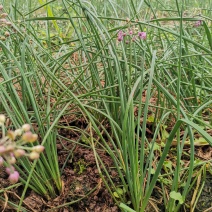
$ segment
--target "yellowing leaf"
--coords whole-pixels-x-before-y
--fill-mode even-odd
[[[195,139],[194,142],[195,147],[196,146],[200,146],[209,145],[207,141],[202,137]]]

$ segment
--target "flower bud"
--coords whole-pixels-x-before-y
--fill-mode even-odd
[[[32,134],[32,132],[30,131],[26,132],[22,135],[22,140],[32,143],[37,140],[38,136],[37,134]]]
[[[145,40],[147,36],[146,33],[147,32],[138,32],[138,36],[141,37],[139,38]]]
[[[28,131],[29,132],[25,132],[22,136],[22,140],[27,141],[27,142],[31,139],[32,135],[32,132]]]
[[[38,135],[36,134],[32,134],[32,135],[29,141],[31,143],[35,142],[38,138]]]
[[[0,148],[0,156],[2,153],[3,155],[6,150],[6,148],[5,147],[1,145]]]
[[[33,151],[33,153],[32,151],[29,155],[29,158],[32,160],[38,159],[40,155],[39,154],[39,153]]]
[[[130,18],[127,18],[126,21],[128,24],[130,22]]]
[[[8,152],[12,152],[14,150],[14,146],[12,145],[8,145],[7,147],[6,145],[6,150],[4,151]]]
[[[1,114],[0,115],[0,124],[3,124],[6,120],[6,119],[5,115]]]
[[[16,162],[16,158],[13,156],[9,158],[8,161],[9,164],[15,164]]]
[[[2,23],[6,23],[7,21],[8,20],[1,18],[3,19],[0,19],[1,24]]]
[[[6,38],[7,37],[11,36],[10,35],[10,34],[7,30],[5,33]]]
[[[14,156],[17,158],[22,156],[25,155],[25,151],[22,149],[18,149],[14,151]]]
[[[4,9],[3,8],[3,5],[0,5],[0,10]]]
[[[14,131],[9,130],[7,134],[7,135],[11,140],[15,140],[15,138],[16,136]]]
[[[14,184],[14,183],[18,182],[19,177],[19,173],[16,171],[14,171],[14,172],[10,174],[8,180],[9,178],[10,183]]]
[[[31,128],[29,124],[24,124],[22,127],[22,129],[26,132],[30,131],[30,127]]]
[[[123,36],[118,36],[117,40],[120,42],[123,40]]]
[[[7,26],[11,26],[13,24],[9,21],[7,21],[6,24]]]
[[[129,30],[129,35],[132,35],[133,34],[133,30]]]
[[[3,18],[7,17],[9,15],[6,13],[2,13],[1,16]]]
[[[198,20],[200,21],[195,22],[194,27],[198,27],[202,25],[203,21],[202,20]]]
[[[22,134],[23,129],[22,131],[22,129],[18,129],[16,130],[15,131],[15,135],[17,136],[21,136]]]
[[[40,153],[44,151],[45,147],[41,145],[36,145],[38,146],[34,146],[32,149],[32,151],[34,151],[38,153]]]
[[[15,171],[15,168],[12,166],[6,168],[6,173],[9,175]]]

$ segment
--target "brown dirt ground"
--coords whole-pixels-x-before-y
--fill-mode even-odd
[[[63,189],[62,193],[54,199],[48,201],[44,199],[40,196],[34,192],[28,189],[27,194],[24,200],[23,207],[29,211],[38,212],[54,211],[55,212],[101,212],[118,212],[119,210],[110,194],[105,187],[98,173],[94,155],[92,149],[63,140],[57,143],[58,155],[60,168],[62,168],[71,150],[73,150],[72,156],[69,159],[62,173]],[[19,197],[23,188],[19,187],[18,189],[12,189],[0,195],[6,199],[8,199],[13,202],[18,202]],[[0,188],[5,188],[10,185],[9,181],[7,179],[8,177],[3,167],[0,171]],[[98,153],[101,157],[108,168],[112,166],[112,161],[110,157],[103,151],[99,151]],[[0,204],[0,211],[11,212],[16,211],[9,204],[2,201]],[[74,201],[77,203],[73,203],[67,206],[64,206],[56,209],[56,207],[60,206],[66,203],[70,203]],[[67,131],[60,130],[63,136],[67,135]],[[115,173],[111,170],[111,175],[113,175],[113,178],[117,178]],[[76,134],[72,136],[78,137]]]

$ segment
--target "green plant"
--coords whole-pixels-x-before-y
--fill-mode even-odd
[[[45,85],[41,83],[48,77],[39,70],[45,71],[50,64],[42,62],[47,59],[49,53],[42,48],[42,46],[29,32],[33,33],[31,26],[27,26],[22,22],[15,23],[17,20],[13,19],[16,15],[18,11],[15,4],[8,17],[12,23],[12,27],[10,30],[10,36],[6,41],[1,41],[0,45],[2,50],[1,55],[2,59],[0,65],[1,69],[0,76],[2,80],[0,84],[0,93],[3,112],[7,114],[12,121],[14,128],[18,128],[26,122],[33,126],[42,141],[42,145],[44,145],[46,150],[45,154],[42,153],[39,161],[32,162],[26,158],[20,158],[18,161],[19,166],[16,167],[20,174],[20,181],[26,185],[21,198],[20,204],[21,206],[27,188],[29,187],[45,197],[47,199],[55,197],[62,188],[62,181],[60,175],[60,171],[58,167],[58,162],[56,144],[56,136],[57,132],[54,128],[58,119],[58,110],[53,111],[50,114],[51,106],[51,84],[46,81]],[[44,94],[43,90],[45,86],[48,91]],[[41,56],[42,53],[46,54],[46,57]],[[26,27],[27,31],[26,32],[22,26]],[[52,126],[51,121],[56,121]]]
[[[91,88],[95,83],[101,87],[100,83],[102,75],[105,83],[102,95],[107,94],[107,98],[114,99],[111,102],[107,101],[105,95],[101,100],[103,104],[93,105],[84,105],[83,109],[90,120],[92,127],[100,138],[106,150],[113,159],[119,176],[133,207],[135,211],[144,211],[148,204],[149,199],[157,182],[159,176],[173,140],[177,140],[176,162],[176,166],[173,178],[174,182],[170,190],[170,194],[175,194],[178,190],[182,190],[182,199],[185,199],[190,187],[194,164],[194,136],[191,128],[196,129],[207,141],[211,145],[211,137],[199,126],[192,122],[196,109],[200,108],[198,95],[199,87],[195,82],[200,80],[199,84],[206,83],[206,87],[200,87],[205,91],[206,97],[210,82],[206,82],[203,78],[199,78],[199,72],[192,72],[191,63],[192,57],[197,54],[197,49],[204,51],[208,56],[204,57],[203,62],[209,68],[208,58],[211,54],[210,45],[202,46],[184,30],[184,21],[198,21],[198,19],[182,17],[183,11],[177,3],[178,12],[179,18],[164,18],[163,21],[177,21],[175,31],[160,25],[161,20],[157,18],[152,5],[146,2],[146,5],[154,16],[154,21],[148,22],[142,21],[141,4],[137,8],[133,1],[128,1],[127,5],[130,9],[128,16],[132,15],[131,22],[126,18],[119,18],[117,12],[115,17],[98,15],[94,8],[86,2],[79,1],[71,6],[70,1],[63,1],[68,13],[70,7],[74,8],[75,5],[81,9],[86,21],[82,20],[87,31],[80,33],[81,29],[69,14],[70,22],[74,28],[82,48],[85,53],[88,64],[84,70],[91,69]],[[169,132],[160,158],[152,176],[152,164],[156,156],[153,148],[161,128],[169,117],[173,117],[176,123]],[[137,41],[133,43],[122,43],[123,39],[119,32],[118,37],[119,44],[116,43],[116,30],[128,29],[130,24],[141,29],[148,26],[147,33],[147,41],[143,42]],[[184,188],[177,186],[180,179],[180,173],[183,166],[180,162],[182,156],[184,143],[189,138],[191,151],[190,158],[190,168],[187,174],[187,179],[183,179],[185,184]],[[112,195],[117,190],[108,172],[101,159],[96,151],[93,138],[92,146],[96,156],[98,167],[103,166],[99,171]],[[155,118],[153,128],[154,132],[151,141],[151,147],[146,135],[148,114],[151,106],[155,114]],[[97,112],[103,115],[109,121],[111,132],[108,132],[96,117],[86,112],[86,108],[94,114]],[[170,197],[166,209],[172,211],[177,211],[183,202],[181,201],[175,206],[175,200]],[[118,26],[109,30],[107,24],[111,20],[116,21]],[[97,69],[95,63],[99,63],[103,64],[101,76]],[[157,101],[156,105],[149,104],[152,98],[156,98],[157,94]],[[107,140],[101,136],[101,129],[107,134]],[[180,134],[182,127],[186,129],[184,135],[181,139]],[[208,44],[210,44],[210,38],[207,25],[205,29],[208,36]],[[86,45],[87,39],[92,43],[92,51],[89,45]],[[140,101],[145,91],[145,102]],[[152,47],[161,51],[160,53],[152,51]],[[123,207],[124,197],[115,201],[121,201]],[[91,38],[86,36],[86,32],[92,34]],[[186,100],[190,96],[194,96],[191,101]],[[109,146],[108,141],[112,143],[113,149]],[[138,112],[135,116],[135,108]],[[172,36],[165,34],[169,32]],[[92,58],[88,53],[93,54]],[[191,64],[187,67],[185,64]],[[154,42],[158,42],[156,46]]]
[[[41,155],[41,159],[33,165],[26,160],[21,162],[29,176],[23,174],[22,181],[26,184],[20,204],[21,205],[27,186],[48,198],[55,197],[62,187],[61,175],[57,162],[57,153],[56,144],[58,132],[57,124],[61,117],[76,111],[88,121],[89,138],[85,140],[93,149],[98,169],[102,178],[115,201],[123,211],[146,211],[156,185],[160,184],[163,192],[163,201],[166,211],[178,211],[185,200],[189,191],[193,185],[191,181],[194,168],[195,135],[201,135],[205,142],[211,145],[212,138],[207,132],[212,123],[210,107],[212,103],[211,94],[211,64],[212,46],[209,10],[203,10],[203,14],[199,17],[190,10],[190,4],[175,2],[171,2],[131,0],[103,1],[62,0],[57,16],[50,14],[59,2],[53,1],[43,2],[38,8],[28,0],[28,11],[24,13],[19,12],[24,8],[18,8],[18,4],[15,0],[10,12],[17,34],[10,33],[10,38],[1,43],[3,60],[0,64],[1,76],[4,80],[0,85],[0,94],[3,102],[2,107],[11,117],[16,128],[26,122],[38,125],[37,132],[41,137],[46,150],[46,155]],[[111,157],[120,180],[118,185],[113,182],[106,166],[97,151],[97,147],[104,149]],[[189,161],[190,165],[189,170],[182,161],[184,146],[189,143],[190,147]],[[173,155],[176,159],[170,169],[164,169],[165,162],[170,160],[169,155]],[[43,9],[48,14],[37,17],[37,12]],[[42,173],[43,180],[38,182],[36,173]],[[14,23],[17,17],[22,18],[22,24]],[[167,178],[173,182],[171,186],[167,183]],[[121,192],[120,187],[124,192],[117,196],[117,191]],[[173,143],[177,144],[175,148],[171,148]],[[202,5],[195,0],[195,4]],[[56,184],[57,189],[51,185]],[[58,30],[57,26],[62,27]]]

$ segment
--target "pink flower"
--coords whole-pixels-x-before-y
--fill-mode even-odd
[[[29,158],[32,160],[38,159],[40,155],[38,154],[40,153],[34,151],[30,153]]]
[[[123,39],[123,36],[118,36],[118,40],[120,43]]]
[[[24,155],[25,155],[26,152],[22,149],[18,149],[14,151],[14,154],[16,158],[20,157]]]
[[[19,178],[19,173],[16,171],[14,171],[14,172],[10,174],[8,180],[9,178],[9,181],[13,184],[17,182],[18,182]]]
[[[133,34],[133,30],[130,29],[129,31],[129,35],[132,35]]]
[[[6,168],[6,173],[9,175],[15,171],[15,168],[12,166]]]
[[[1,19],[0,20],[1,23],[6,23],[7,21],[7,20],[3,18]]]
[[[121,29],[118,33],[118,38],[117,38],[120,43],[123,39],[123,31]]]
[[[0,154],[5,152],[6,148],[4,146],[0,146]]]
[[[201,20],[197,21],[196,21],[194,25],[194,27],[198,27],[201,26],[203,21]]]
[[[118,36],[123,36],[123,31],[121,30],[119,31],[118,32]]]
[[[138,32],[138,36],[141,37],[139,38],[145,40],[146,38],[146,32]]]

